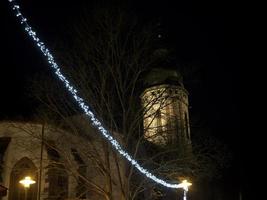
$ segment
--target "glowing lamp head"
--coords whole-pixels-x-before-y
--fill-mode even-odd
[[[21,183],[25,188],[29,188],[31,184],[33,184],[37,182],[31,179],[31,177],[27,176],[26,176],[24,179],[19,181],[19,183]]]
[[[192,185],[193,184],[187,181],[188,180],[183,180],[181,184],[179,184],[180,187],[187,191],[188,191],[188,187]]]

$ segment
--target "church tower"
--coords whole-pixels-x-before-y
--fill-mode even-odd
[[[144,117],[143,121],[144,131],[144,137],[150,142],[163,147],[170,146],[191,147],[191,146],[188,105],[188,93],[183,84],[182,77],[177,71],[173,70],[161,69],[157,68],[150,71],[145,78],[145,84],[146,88],[141,95],[141,99],[144,111]]]

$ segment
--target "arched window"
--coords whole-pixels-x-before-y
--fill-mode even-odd
[[[65,168],[62,160],[54,141],[49,140],[46,144],[46,147],[49,160],[49,164],[47,167],[47,180],[49,184],[49,187],[45,190],[48,190],[48,198],[45,199],[48,200],[63,200],[67,198],[68,196],[68,174]]]
[[[53,164],[48,167],[47,175],[49,184],[48,193],[48,198],[45,199],[47,200],[63,200],[67,198],[68,196],[68,175],[63,165],[59,164]]]
[[[34,164],[29,158],[25,157],[21,159],[14,165],[14,166],[10,175],[10,179],[9,192],[8,200],[26,200],[35,200],[37,199],[38,183],[38,173],[37,169]],[[26,176],[30,176],[32,179],[36,181],[36,183],[31,185],[27,190],[27,196],[25,193],[25,188],[18,182],[21,180],[25,178]]]
[[[77,182],[76,193],[76,197],[80,199],[86,199],[87,193],[87,189],[85,180],[84,180],[87,176],[87,167],[85,163],[81,157],[76,149],[72,148],[71,149],[72,154],[78,166],[78,171],[77,169],[79,176]]]
[[[4,156],[7,148],[11,140],[11,138],[9,137],[1,137],[0,140],[0,183],[3,182],[2,171],[3,173],[4,160]]]

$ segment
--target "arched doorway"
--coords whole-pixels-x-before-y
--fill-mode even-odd
[[[14,165],[14,166],[10,175],[10,180],[9,193],[8,200],[36,200],[37,198],[38,184],[38,171],[34,164],[29,158],[25,157],[21,159]],[[31,178],[36,181],[36,183],[31,185],[27,190],[27,197],[25,194],[25,189],[22,184],[18,182],[26,177],[27,176],[33,177]]]

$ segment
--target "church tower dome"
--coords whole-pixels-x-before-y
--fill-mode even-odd
[[[144,111],[144,117],[143,121],[144,131],[144,137],[150,142],[160,146],[175,145],[182,145],[191,146],[188,105],[188,92],[184,87],[182,77],[180,73],[175,70],[167,69],[155,68],[146,75],[144,79],[144,83],[146,88],[141,95],[141,99]]]

